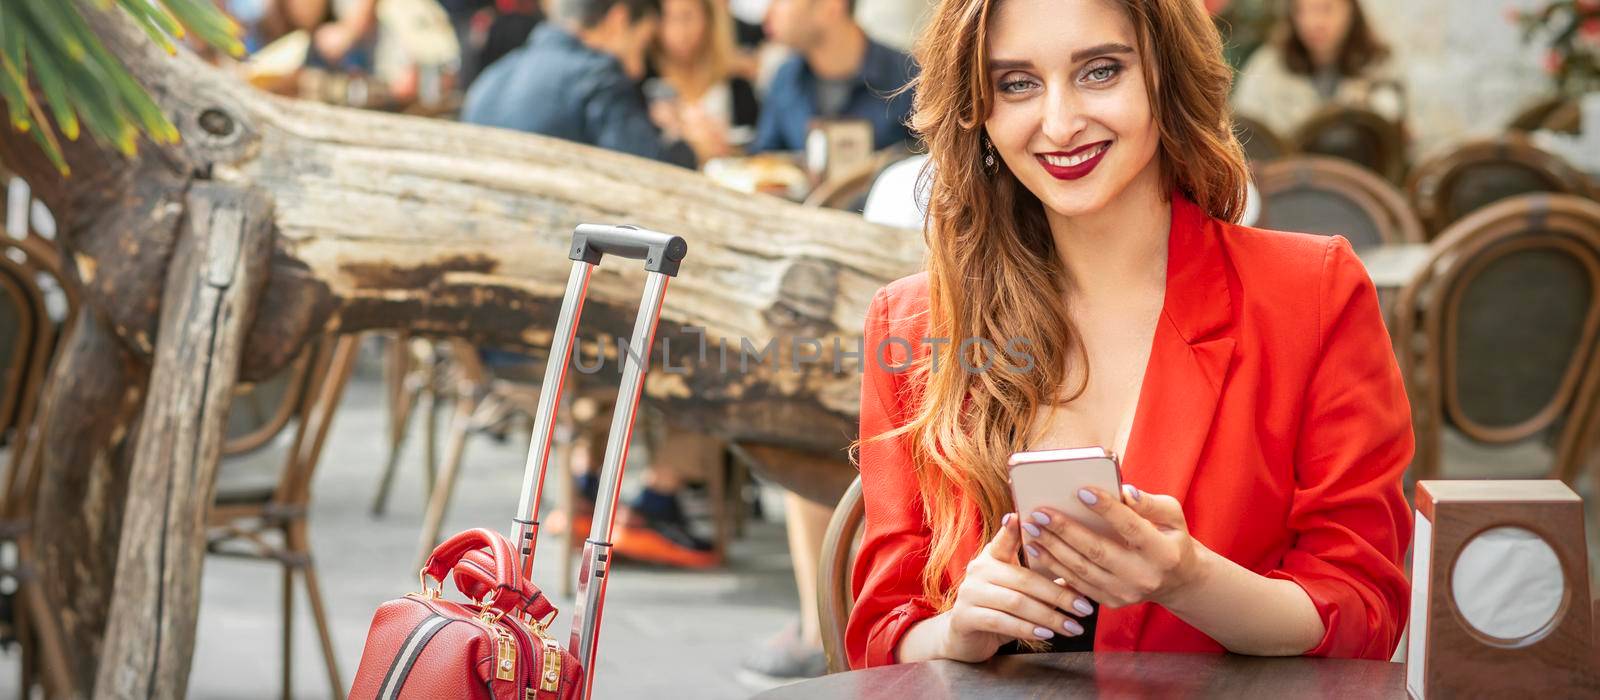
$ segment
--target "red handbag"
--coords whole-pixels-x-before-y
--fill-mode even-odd
[[[434,549],[420,575],[423,590],[383,603],[374,616],[350,697],[356,700],[459,698],[506,700],[588,700],[594,689],[593,669],[611,557],[611,532],[629,440],[668,278],[675,276],[688,248],[681,237],[624,226],[578,225],[569,256],[574,262],[557,322],[538,406],[519,507],[508,538],[485,529],[468,529]],[[547,633],[558,612],[531,579],[544,475],[555,430],[555,416],[590,275],[606,253],[644,261],[648,275],[630,346],[643,351],[623,353],[623,373],[600,477],[601,487],[579,570],[577,598],[568,645],[563,647]],[[444,599],[440,591],[447,575],[471,605]],[[428,577],[437,582],[434,590],[427,590]]]
[[[517,575],[510,543],[498,533],[476,528],[456,535],[434,549],[422,574],[439,582],[453,570],[456,588],[473,601],[471,605],[441,598],[440,586],[385,602],[374,616],[350,698],[470,698],[488,700],[570,700],[583,697],[584,672],[577,659],[552,638],[545,628],[557,611],[535,585]]]

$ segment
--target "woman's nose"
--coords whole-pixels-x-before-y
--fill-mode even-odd
[[[1081,104],[1070,91],[1055,91],[1045,102],[1045,113],[1043,117],[1042,130],[1045,136],[1054,144],[1064,146],[1072,142],[1077,133],[1081,132],[1087,124],[1087,119],[1084,115]]]

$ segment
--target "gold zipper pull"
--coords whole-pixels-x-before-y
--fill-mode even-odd
[[[552,693],[558,691],[563,660],[559,644],[553,640],[543,637],[544,654],[541,668],[540,689]]]
[[[504,681],[513,681],[517,680],[516,669],[516,660],[517,654],[516,645],[511,633],[496,626],[492,627],[497,632],[496,649],[496,679]]]

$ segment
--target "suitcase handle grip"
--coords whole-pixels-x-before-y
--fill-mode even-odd
[[[597,266],[605,255],[614,255],[637,260],[644,260],[646,270],[676,277],[681,261],[687,254],[687,243],[682,237],[626,225],[579,224],[573,234],[569,259],[582,261]]]

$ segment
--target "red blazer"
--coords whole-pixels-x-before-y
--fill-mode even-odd
[[[1294,581],[1308,592],[1327,630],[1309,655],[1389,659],[1404,627],[1409,602],[1408,583],[1400,564],[1411,534],[1411,513],[1402,492],[1402,474],[1414,453],[1409,406],[1372,283],[1345,239],[1257,230],[1214,220],[1187,199],[1173,197],[1166,294],[1122,467],[1125,480],[1148,492],[1172,495],[1181,501],[1193,537],[1223,556],[1265,576]],[[866,511],[864,538],[853,574],[854,605],[846,631],[849,661],[856,668],[896,662],[895,648],[911,625],[938,612],[922,594],[921,579],[931,537],[904,439],[863,443],[859,456]],[[908,420],[918,393],[906,373],[891,373],[869,358],[885,337],[909,339],[913,352],[922,353],[928,303],[926,273],[901,279],[880,290],[867,312],[859,435],[868,439]],[[1100,610],[1094,649],[1222,653],[1222,646],[1155,603]],[[976,532],[945,570],[946,585],[954,587],[981,543]],[[891,341],[884,354],[891,367],[904,361],[905,344]]]

